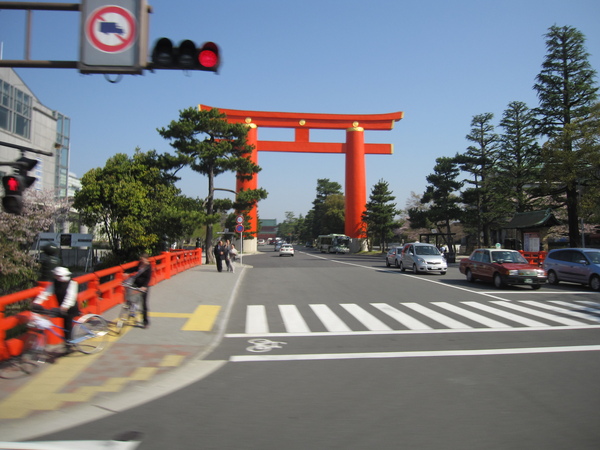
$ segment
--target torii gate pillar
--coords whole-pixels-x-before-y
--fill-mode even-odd
[[[254,148],[249,157],[249,158],[253,163],[258,165],[258,139],[257,126],[252,123],[247,123],[248,128],[247,139],[247,144],[253,146]],[[255,173],[251,180],[240,180],[239,177],[236,181],[236,192],[240,192],[242,190],[253,190],[258,188],[258,178]],[[249,231],[258,232],[258,215],[257,208],[255,205],[246,219],[249,225]]]
[[[364,129],[361,127],[353,127],[346,130],[346,156],[345,187],[345,234],[350,237],[363,237],[365,233],[362,226],[362,215],[365,210],[366,202],[366,173],[365,158]]]
[[[365,154],[393,154],[392,144],[364,144],[364,130],[391,130],[395,122],[403,119],[403,112],[364,115],[296,113],[235,110],[216,108],[226,115],[229,123],[244,123],[249,127],[247,139],[248,144],[255,147],[249,158],[258,165],[258,151],[269,151],[311,153],[346,153],[345,194],[345,235],[354,238],[362,238],[365,234],[362,228],[362,217],[366,204],[366,177]],[[295,141],[258,141],[257,127],[290,128],[295,129]],[[346,143],[334,143],[310,142],[310,129],[337,129],[346,131]],[[237,192],[243,189],[255,189],[259,186],[256,173],[251,180],[237,180],[236,187]],[[258,233],[258,219],[257,206],[250,212],[248,232]],[[199,110],[208,110],[214,108],[199,104]]]

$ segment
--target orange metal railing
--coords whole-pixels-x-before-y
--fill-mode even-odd
[[[546,258],[547,252],[543,251],[535,252],[527,252],[520,250],[519,252],[528,260],[529,264],[540,266],[542,265],[545,259]]]
[[[83,314],[88,313],[101,314],[124,301],[124,288],[122,284],[138,265],[138,260],[129,263],[73,278],[79,285],[78,303]],[[27,330],[26,324],[29,319],[29,311],[31,303],[45,287],[41,285],[30,289],[0,297],[0,360],[21,354],[23,344],[22,338]],[[149,259],[153,269],[151,284],[152,286],[181,272],[202,264],[202,249],[176,250],[169,252],[165,252]],[[48,344],[60,344],[61,339],[48,332]],[[46,301],[44,306],[49,308],[58,306],[56,299],[52,297]],[[56,321],[57,325],[62,325],[62,318],[50,319]]]

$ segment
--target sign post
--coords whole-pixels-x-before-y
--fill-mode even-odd
[[[242,261],[243,253],[243,237],[244,227],[243,225],[244,219],[243,215],[239,215],[236,219],[236,232],[240,233],[240,265],[243,265],[243,259]]]

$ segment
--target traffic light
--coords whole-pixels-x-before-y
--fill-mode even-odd
[[[12,214],[21,214],[23,204],[22,201],[22,181],[20,176],[16,175],[8,175],[3,177],[4,196],[2,202],[5,212]]]
[[[36,177],[30,176],[28,172],[32,170],[38,163],[38,160],[28,158],[22,157],[16,161],[18,174],[22,177],[22,189],[24,190],[30,187],[36,181]]]
[[[178,47],[175,47],[170,39],[166,38],[160,38],[156,43],[152,52],[152,69],[171,69],[208,71],[217,72],[220,64],[219,48],[214,42],[208,42],[198,48],[194,42],[190,40],[181,41]]]
[[[36,181],[36,178],[27,174],[37,165],[38,161],[30,158],[22,157],[10,165],[16,168],[16,174],[3,176],[2,180],[4,191],[4,196],[2,200],[2,204],[5,212],[12,214],[19,214],[22,212],[23,204],[22,193]]]

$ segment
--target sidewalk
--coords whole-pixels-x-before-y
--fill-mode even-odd
[[[249,266],[236,264],[236,273],[217,272],[215,265],[204,265],[190,269],[152,287],[149,296],[150,325],[147,329],[126,327],[120,336],[111,336],[106,349],[95,355],[85,355],[77,352],[57,359],[53,364],[46,363],[36,374],[13,380],[0,379],[0,441],[28,440],[48,433],[113,414],[169,393],[202,378],[218,369],[224,362],[203,360],[220,341],[224,333],[224,328],[240,284]],[[102,314],[108,320],[114,320],[120,308],[115,308]]]

